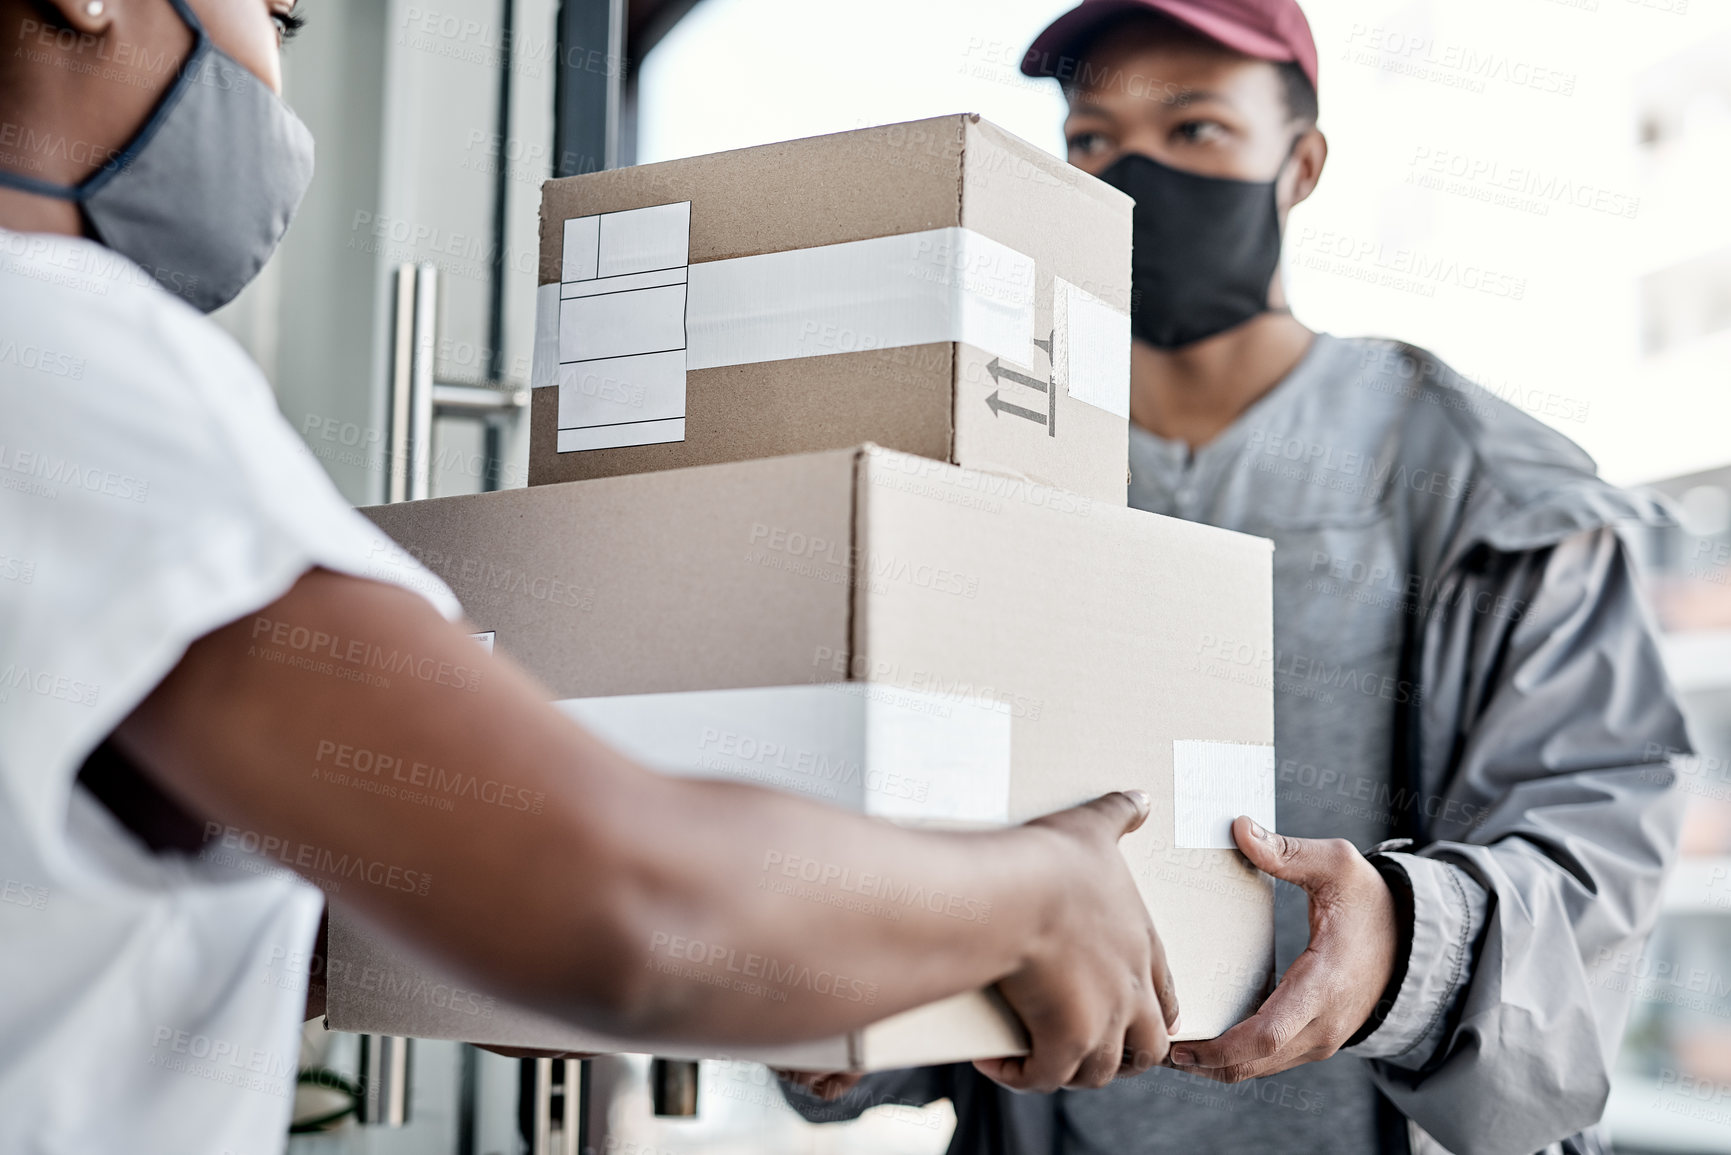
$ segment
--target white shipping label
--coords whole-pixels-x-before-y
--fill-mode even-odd
[[[558,387],[557,450],[567,452],[684,440],[686,411],[685,374],[697,369],[935,343],[964,342],[1016,364],[1030,364],[1033,345],[1035,266],[1032,258],[970,230],[956,227],[689,265],[690,202],[569,219],[564,224],[561,283],[538,289],[533,387]]]
[[[542,287],[538,295],[537,352],[533,385],[559,387],[556,451],[565,452],[683,441],[686,415],[685,374],[690,201],[569,219],[565,222],[561,284]],[[548,313],[553,317],[553,362],[542,372],[541,340]]]
[[[685,437],[685,418],[673,418],[643,423],[585,427],[557,430],[556,452],[569,452],[684,441]]]
[[[1130,354],[1130,318],[1075,285],[1054,277],[1054,320],[1052,359],[1054,380],[1073,398],[1129,419]]]
[[[676,284],[597,294],[562,300],[560,307],[560,365],[594,360],[681,350],[685,349],[686,285]]]
[[[603,295],[635,289],[686,283],[686,267],[679,267],[561,283],[558,295],[562,298]]]
[[[600,216],[587,216],[566,220],[563,231],[563,253],[561,281],[568,282],[592,279],[597,276]]]
[[[1244,813],[1267,829],[1275,830],[1275,752],[1273,746],[1196,740],[1173,741],[1174,845],[1180,848],[1236,848],[1230,829],[1233,819]]]
[[[691,203],[687,201],[600,215],[596,277],[603,278],[684,267],[689,264],[689,240]]]
[[[562,430],[603,427],[683,418],[685,410],[685,367],[681,351],[675,351],[583,361],[558,366],[558,428]]]

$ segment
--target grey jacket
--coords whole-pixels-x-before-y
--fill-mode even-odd
[[[1400,1112],[1371,1139],[1345,1147],[1459,1153],[1592,1150],[1630,1001],[1622,975],[1648,935],[1665,871],[1674,859],[1682,810],[1670,759],[1689,745],[1618,530],[1666,523],[1664,512],[1649,500],[1612,488],[1569,440],[1442,366],[1430,353],[1388,341],[1345,341],[1320,335],[1299,366],[1223,435],[1194,455],[1135,431],[1131,504],[1276,540],[1277,747],[1285,767],[1289,742],[1314,747],[1322,762],[1336,745],[1330,734],[1365,736],[1367,755],[1339,745],[1356,796],[1381,806],[1378,824],[1329,816],[1282,790],[1279,823],[1302,836],[1348,836],[1392,869],[1410,900],[1410,945],[1403,979],[1370,1035],[1323,1064],[1368,1082]],[[788,1089],[788,1101],[809,1118],[848,1118],[876,1102],[955,1101],[954,1155],[1049,1154],[1142,1145],[1137,1129],[1158,1137],[1163,1117],[1147,1098],[1010,1095],[974,1074],[969,1066],[874,1075],[837,1105]],[[1079,1110],[1138,1114],[1133,1144],[1081,1137]],[[1283,922],[1282,963],[1304,945]]]

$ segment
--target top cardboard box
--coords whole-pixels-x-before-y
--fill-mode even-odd
[[[1116,505],[1126,501],[1131,198],[973,115],[954,115],[545,182],[543,190],[529,480],[534,485],[839,448],[867,442],[971,468],[1023,477]]]

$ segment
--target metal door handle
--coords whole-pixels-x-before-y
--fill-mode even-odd
[[[698,1112],[699,1064],[693,1061],[654,1058],[650,1067],[650,1080],[654,1115],[665,1117],[695,1117]]]
[[[387,501],[419,500],[431,496],[434,417],[461,416],[485,420],[487,432],[483,488],[496,489],[503,443],[498,419],[524,411],[530,403],[529,390],[499,382],[465,385],[438,382],[435,373],[438,284],[438,269],[433,263],[399,265],[395,279],[394,331],[391,345]]]
[[[359,1036],[359,1078],[361,1094],[357,1109],[357,1119],[363,1125],[401,1127],[409,1121],[412,1066],[412,1040],[403,1037],[363,1034]]]
[[[529,1155],[583,1155],[584,1149],[580,1123],[583,1073],[579,1060],[538,1058],[522,1060],[522,1079],[530,1085],[522,1088],[520,1103],[528,1107],[528,1118],[519,1117],[523,1136],[529,1144]]]

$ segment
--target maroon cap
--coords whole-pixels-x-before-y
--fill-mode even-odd
[[[1034,77],[1074,75],[1076,59],[1103,25],[1127,12],[1153,11],[1167,16],[1217,42],[1250,57],[1277,62],[1296,62],[1315,88],[1318,76],[1318,54],[1309,24],[1296,0],[1084,0],[1076,7],[1055,19],[1034,41],[1023,58],[1021,72]]]

